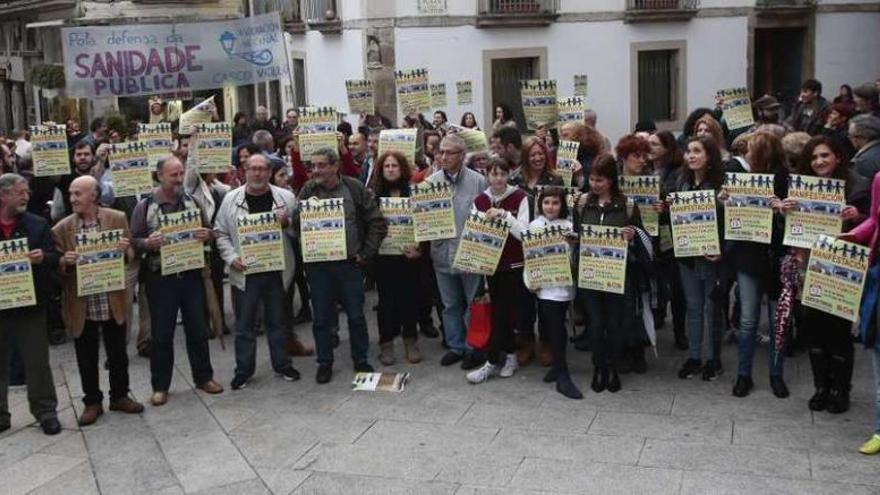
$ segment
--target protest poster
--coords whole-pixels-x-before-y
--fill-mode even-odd
[[[172,22],[98,26],[93,23],[61,28],[61,35],[67,96],[74,98],[116,97],[188,92],[290,79],[284,35],[278,11],[265,14],[220,21],[183,23],[176,20]]]
[[[146,150],[150,166],[154,168],[159,160],[170,156],[173,142],[172,135],[172,127],[170,123],[166,122],[146,124],[138,124],[138,141],[146,146]]]
[[[195,124],[193,128],[194,141],[191,145],[195,159],[192,161],[199,173],[207,173],[224,174],[231,171],[231,159],[233,151],[232,142],[232,124],[225,122]]]
[[[667,199],[671,203],[670,214],[675,257],[691,257],[708,255],[712,256],[720,254],[715,195],[714,190],[700,190],[670,193]]]
[[[299,130],[298,141],[300,154],[307,162],[313,153],[322,148],[338,149],[338,144],[336,131],[337,123],[337,114],[334,107],[326,106],[322,107],[299,107]]]
[[[747,88],[732,88],[717,91],[717,96],[721,101],[723,118],[729,130],[734,130],[747,127],[751,127],[755,123],[753,118],[752,105]]]
[[[115,196],[119,197],[134,196],[151,192],[153,187],[152,173],[154,169],[150,166],[145,143],[138,141],[133,142],[119,143],[110,146],[108,157],[110,166],[110,172],[113,183]]]
[[[522,234],[522,242],[525,265],[526,286],[531,290],[544,289],[542,288],[573,286],[571,259],[571,250],[567,239],[570,229],[564,229],[560,226],[545,226],[543,227],[533,227]]]
[[[785,231],[783,245],[797,247],[810,249],[819,234],[834,236],[840,233],[842,226],[841,212],[845,204],[845,180],[793,174],[789,178],[789,187],[788,198],[797,201],[797,206],[791,211],[786,214]]]
[[[664,253],[674,249],[674,242],[672,236],[671,225],[665,224],[660,226],[659,241],[659,245],[660,251]]]
[[[527,126],[531,130],[535,130],[541,127],[549,127],[556,123],[558,117],[557,110],[557,89],[555,80],[520,80],[521,96],[523,111]]]
[[[559,99],[557,108],[558,116],[557,126],[560,126],[566,122],[583,122],[585,110],[584,98],[579,96],[574,96],[565,98]]]
[[[473,104],[473,88],[472,81],[456,81],[457,101],[458,105],[462,106],[471,105]]]
[[[575,141],[560,140],[557,150],[556,163],[556,171],[558,175],[562,177],[564,186],[571,186],[573,182],[574,168],[579,150],[579,142]]]
[[[200,269],[204,267],[204,247],[203,242],[195,238],[195,231],[203,226],[201,212],[197,209],[190,209],[166,214],[160,213],[158,219],[159,231],[164,237],[165,242],[160,249],[161,272],[163,276],[175,274],[195,269]]]
[[[193,134],[193,125],[203,123],[210,123],[217,112],[217,108],[214,102],[214,96],[211,96],[180,115],[178,133],[181,135],[189,135]]]
[[[387,151],[396,151],[402,153],[407,159],[411,167],[415,167],[415,158],[417,143],[418,129],[385,129],[380,131],[378,146],[378,157]]]
[[[410,376],[409,373],[359,372],[355,374],[352,384],[352,391],[368,391],[373,392],[377,391],[388,392],[403,392]]]
[[[447,106],[447,98],[446,83],[438,83],[436,84],[430,84],[431,97],[432,107],[436,109],[443,108]]]
[[[627,256],[628,258],[628,242],[624,239],[622,227],[618,227],[584,224],[581,229],[578,280],[579,288],[619,294],[623,294],[625,290]]]
[[[29,126],[32,147],[33,177],[45,177],[71,174],[70,159],[67,140],[66,125],[56,125],[50,126],[43,125]]]
[[[246,274],[252,274],[277,271],[283,271],[285,267],[283,233],[274,211],[270,211],[240,216],[237,220],[237,230],[241,248],[240,257],[246,268]]]
[[[381,197],[379,200],[380,210],[388,226],[388,233],[380,245],[379,255],[402,255],[407,247],[416,246],[410,197]]]
[[[510,230],[509,226],[505,220],[488,218],[483,212],[473,211],[468,217],[464,225],[462,234],[453,261],[452,268],[465,272],[484,275],[491,275],[495,273],[499,261]]]
[[[424,68],[419,69],[399,70],[395,72],[395,79],[398,102],[399,107],[404,115],[415,113],[431,111],[431,94],[429,84],[428,70]]]
[[[455,238],[457,234],[452,200],[453,196],[451,184],[445,181],[441,182],[426,181],[412,186],[411,195],[411,202],[416,242],[421,242]]]
[[[124,252],[119,251],[118,245],[123,236],[123,229],[102,231],[80,232],[75,235],[75,250],[77,255],[76,268],[76,284],[78,297],[122,290],[126,288],[125,283]]]
[[[450,131],[458,134],[465,142],[467,153],[483,151],[488,151],[488,142],[485,133],[480,130],[467,128],[462,126],[450,123],[448,124]]]
[[[375,114],[375,100],[374,85],[372,80],[346,80],[345,82],[349,111],[352,114],[360,114],[371,115]]]
[[[31,263],[28,254],[30,250],[26,238],[17,238],[0,242],[0,310],[32,306],[36,305],[36,297]]]
[[[756,242],[766,244],[771,242],[773,219],[773,211],[770,205],[770,200],[774,194],[774,178],[772,174],[741,173],[726,173],[725,189],[729,197],[724,205],[725,209],[725,222],[724,239],[729,240],[734,240]]]
[[[582,97],[586,100],[588,93],[588,78],[586,74],[577,74],[573,76],[574,84],[574,95]]]
[[[301,246],[305,263],[345,260],[348,256],[345,226],[345,219],[344,200],[339,198],[320,199],[313,197],[308,199],[300,201]]]
[[[653,205],[659,201],[660,195],[660,177],[651,175],[637,176],[632,176],[620,175],[620,186],[621,190],[625,196],[633,201],[638,207],[644,229],[650,236],[654,237],[659,236],[659,213],[654,209]]]
[[[870,248],[838,239],[819,233],[810,252],[801,300],[803,304],[852,322],[857,321],[867,271],[869,266]]]

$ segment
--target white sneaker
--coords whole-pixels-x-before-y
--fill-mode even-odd
[[[515,354],[508,354],[506,357],[505,363],[500,371],[499,376],[503,378],[507,378],[511,377],[515,374],[519,367],[517,358]]]
[[[497,367],[487,361],[484,365],[477,369],[468,373],[465,378],[472,384],[478,384],[486,381],[493,376],[497,375],[498,371]]]

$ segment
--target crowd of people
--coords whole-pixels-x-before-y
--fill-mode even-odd
[[[845,180],[842,238],[870,246],[873,272],[880,272],[875,250],[880,231],[880,104],[877,84],[843,88],[831,103],[822,96],[821,82],[805,80],[793,109],[783,118],[779,101],[769,94],[753,100],[754,126],[729,130],[720,105],[693,110],[678,135],[643,121],[613,144],[598,128],[596,112],[587,110],[584,119],[523,135],[507,105],[497,105],[486,150],[470,150],[456,128],[479,129],[473,112],[462,114],[459,127],[450,125],[445,112],[435,111],[430,122],[417,112],[405,116],[400,126],[419,130],[415,161],[394,150],[378,154],[379,133],[393,124],[381,115],[361,115],[357,126],[339,124],[336,146],[301,155],[297,109],[290,109],[279,123],[261,106],[253,119],[241,112],[233,118],[234,151],[227,174],[200,174],[188,163],[190,136],[176,135],[174,152],[155,164],[156,189],[142,197],[116,197],[107,164],[107,142],[138,137],[111,130],[98,118],[82,134],[76,121],[67,121],[73,173],[59,178],[34,178],[26,131],[0,140],[0,240],[27,238],[34,272],[38,306],[0,311],[0,431],[10,428],[7,385],[27,383],[31,411],[48,435],[59,431],[48,347],[54,328],[63,328],[74,341],[86,406],[78,423],[92,425],[103,413],[98,346],[103,334],[110,380],[109,410],[140,414],[145,408],[129,394],[127,336],[136,325],[136,353],[150,360],[153,407],[169,401],[178,311],[180,315],[194,384],[208,394],[224,392],[212,370],[209,339],[234,332],[226,320],[224,277],[228,279],[234,317],[235,372],[229,387],[244,389],[255,374],[256,336],[265,331],[273,372],[289,382],[301,378],[291,358],[317,354],[317,383],[332,380],[340,309],[346,313],[353,371],[372,372],[371,357],[387,367],[398,362],[394,341],[401,336],[405,362],[423,362],[418,338],[443,338],[442,366],[459,365],[471,385],[513,376],[519,367],[535,363],[548,368],[542,379],[567,398],[582,399],[582,392],[566,361],[568,346],[593,353],[589,388],[595,393],[620,391],[626,373],[646,373],[650,330],[671,327],[675,349],[685,353],[677,377],[715,381],[725,372],[720,350],[728,339],[738,346],[732,395],[745,398],[755,386],[753,363],[757,348],[772,338],[759,325],[766,300],[770,333],[785,339],[782,346],[768,345],[768,386],[778,399],[790,396],[784,378],[784,359],[800,349],[808,353],[815,389],[808,409],[840,415],[849,409],[856,341],[872,352],[877,398],[876,431],[859,450],[866,454],[880,453],[880,342],[877,338],[878,289],[865,291],[860,325],[798,303],[809,250],[782,245],[784,217],[798,206],[787,192],[790,173]],[[714,190],[718,216],[724,216],[725,172],[773,174],[773,237],[769,244],[722,239],[719,255],[677,257],[642,225],[643,212],[621,192],[621,176],[652,176],[660,178],[661,196],[650,208],[659,215],[661,229],[669,226],[669,193]],[[629,249],[623,294],[564,286],[530,290],[525,282],[522,236],[530,228],[555,226],[570,232],[569,243],[576,247],[582,224],[620,227]],[[411,196],[413,185],[426,181],[450,185],[457,237],[411,245],[399,254],[378,254],[388,228],[376,198]],[[74,235],[81,231],[123,229],[118,248],[126,257],[127,290],[83,297],[76,296]],[[342,199],[347,253],[344,260],[304,264],[299,238],[299,199]],[[474,209],[510,225],[510,233],[495,272],[490,277],[463,272],[452,266],[465,222]],[[159,213],[199,210],[202,226],[194,236],[205,244],[206,268],[163,276],[158,254],[165,240],[158,227]],[[284,233],[284,271],[247,274],[235,221],[244,214],[273,212]],[[492,306],[491,333],[485,349],[472,348],[467,340],[470,305],[487,293]],[[572,184],[565,184],[555,166],[560,139],[579,143]],[[378,354],[372,355],[365,308],[365,290],[377,289]],[[314,350],[293,332],[311,321]],[[60,308],[63,318],[52,322],[54,307]]]

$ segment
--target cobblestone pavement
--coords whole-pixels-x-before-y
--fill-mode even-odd
[[[438,340],[422,339],[425,363],[390,367],[413,374],[409,386],[402,394],[351,392],[351,367],[343,322],[342,344],[337,352],[334,380],[328,385],[315,385],[313,358],[294,360],[304,379],[292,384],[272,376],[264,337],[259,339],[257,375],[246,390],[229,391],[234,364],[230,337],[225,352],[215,340],[211,345],[216,377],[228,391],[212,397],[193,389],[179,330],[174,381],[169,403],[134,417],[107,411],[95,426],[79,429],[74,418],[82,411],[80,383],[71,343],[51,350],[64,432],[54,437],[44,436],[27,412],[25,391],[19,387],[10,393],[14,427],[0,437],[0,494],[158,494],[361,493],[514,494],[534,493],[661,494],[748,493],[803,494],[880,494],[880,458],[860,456],[855,449],[871,432],[874,402],[869,356],[859,349],[851,412],[839,416],[809,411],[806,404],[812,390],[808,359],[802,354],[787,362],[785,373],[793,396],[782,401],[773,397],[767,382],[765,350],[756,356],[756,390],[744,400],[731,397],[736,348],[728,343],[724,351],[725,374],[717,381],[679,380],[674,373],[686,356],[672,348],[670,330],[660,330],[659,359],[650,358],[647,375],[623,375],[623,390],[615,394],[589,392],[589,354],[570,350],[574,377],[586,394],[583,401],[566,400],[540,379],[545,369],[531,364],[513,377],[471,387],[458,367],[440,368],[441,347]],[[131,354],[132,395],[146,403],[150,394],[148,361]],[[372,360],[377,352],[374,316],[371,312]],[[298,333],[311,342],[310,326],[299,326]],[[371,308],[376,293],[370,293],[367,308]]]

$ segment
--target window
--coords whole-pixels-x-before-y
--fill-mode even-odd
[[[676,129],[685,115],[685,78],[684,74],[685,46],[683,42],[639,43],[633,44],[631,61],[636,65],[636,70],[632,71],[633,82],[632,95],[632,125],[639,121],[654,121],[661,129]]]
[[[305,83],[305,62],[303,58],[297,58],[292,58],[293,82],[294,85],[292,89],[293,93],[293,99],[294,106],[299,107],[306,106],[307,102]]]

